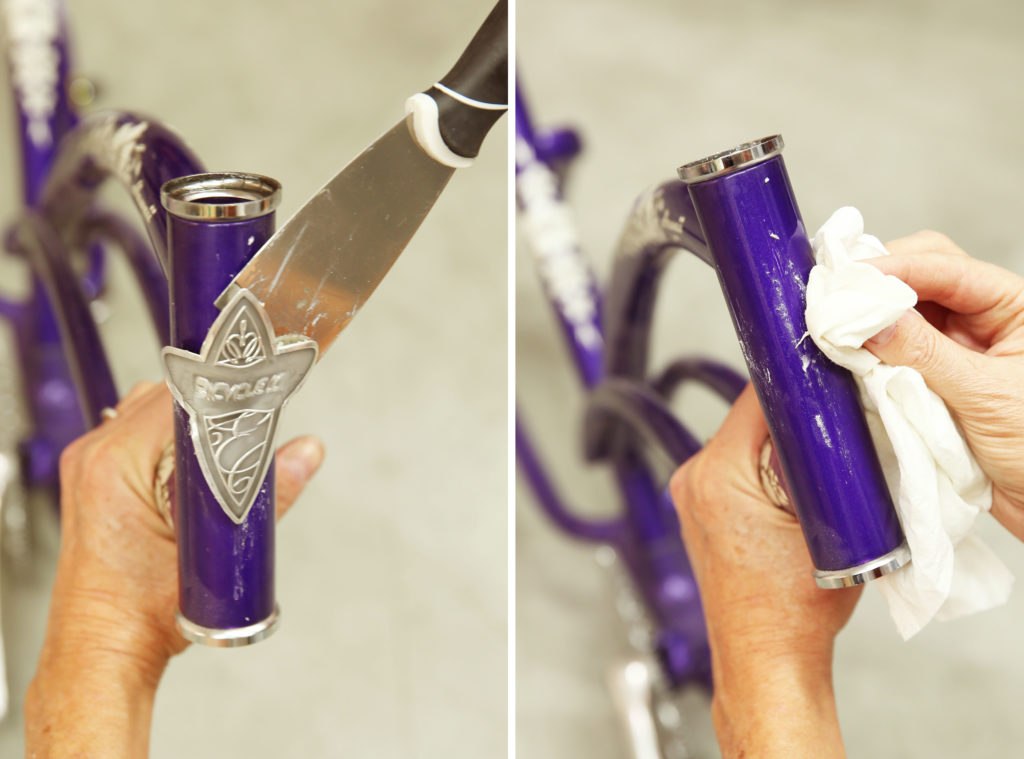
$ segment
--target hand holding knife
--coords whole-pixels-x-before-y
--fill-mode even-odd
[[[221,263],[232,261],[223,278],[194,277],[170,294],[178,312],[194,314],[171,327],[174,346],[163,349],[168,384],[180,409],[176,417],[176,527],[179,555],[179,630],[189,640],[213,646],[241,646],[264,639],[278,626],[279,614],[273,592],[273,440],[281,408],[319,358],[365,303],[421,224],[456,168],[470,165],[488,131],[507,108],[507,0],[500,0],[450,72],[428,89],[407,99],[406,117],[355,158],[273,235],[271,215],[280,186],[268,177],[227,173],[179,178],[164,185],[162,199],[169,212],[169,239],[187,240],[201,226],[205,239],[225,239],[211,248]],[[193,211],[226,223],[199,223],[191,217]],[[256,240],[268,241],[249,259]],[[182,322],[187,320],[192,329],[183,337]],[[238,226],[257,230],[255,239]],[[231,272],[240,272],[220,291]]]
[[[249,290],[263,305],[278,335],[304,335],[317,342],[321,356],[362,307],[422,223],[456,168],[470,166],[490,128],[507,109],[507,0],[499,0],[452,70],[426,91],[409,97],[406,104],[407,117],[394,126],[334,177],[271,238],[217,299],[217,306],[223,309],[239,289]]]

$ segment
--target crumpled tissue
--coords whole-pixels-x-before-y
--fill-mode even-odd
[[[897,629],[906,641],[932,620],[951,620],[999,605],[1007,601],[1014,579],[1007,567],[973,531],[977,515],[991,508],[991,483],[974,458],[942,399],[928,388],[920,374],[907,366],[887,366],[862,346],[866,340],[893,323],[917,303],[916,293],[904,282],[860,261],[889,253],[877,238],[864,234],[863,219],[857,208],[845,207],[835,212],[816,234],[812,243],[816,261],[807,284],[806,326],[810,337],[831,360],[851,371],[859,387],[868,423],[913,558],[910,564],[874,582],[884,596]]]

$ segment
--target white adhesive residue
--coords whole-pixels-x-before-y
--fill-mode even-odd
[[[27,135],[36,148],[47,148],[53,140],[50,124],[57,102],[59,51],[56,43],[59,29],[59,7],[53,0],[7,0],[2,5],[11,73],[11,80],[20,108],[27,117]]]
[[[832,442],[824,423],[822,415],[820,413],[815,415],[815,421],[822,435],[822,439],[826,446],[831,449],[833,446]]]
[[[141,140],[149,126],[148,121],[119,123],[120,114],[112,113],[104,117],[95,119],[86,136],[85,150],[91,155],[99,166],[127,186],[137,208],[147,221],[155,215],[157,207],[146,202],[144,182],[140,177],[142,166],[142,157],[147,148]]]
[[[655,193],[653,197],[653,207],[659,223],[662,229],[669,230],[677,236],[682,236],[685,232],[685,216],[673,214],[665,200],[665,195],[663,190],[659,188]]]
[[[597,316],[597,306],[592,286],[593,279],[582,255],[574,221],[568,207],[560,200],[556,179],[544,165],[535,160],[528,145],[520,139],[516,147],[522,164],[517,179],[517,191],[522,202],[524,234],[535,257],[541,279],[547,291],[558,304],[560,311],[570,324],[576,340],[588,348],[598,348],[602,343],[602,336],[594,326]]]

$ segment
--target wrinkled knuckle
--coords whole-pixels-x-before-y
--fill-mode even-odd
[[[936,365],[938,350],[938,343],[931,331],[920,329],[915,329],[897,337],[902,344],[903,362],[910,367],[918,369],[928,369]]]

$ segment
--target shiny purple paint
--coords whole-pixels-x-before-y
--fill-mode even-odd
[[[199,465],[189,430],[188,414],[175,403],[177,538],[179,557],[179,605],[183,617],[201,627],[224,630],[248,627],[272,617],[275,607],[274,580],[274,530],[275,522],[274,467],[269,472],[243,524],[235,524],[225,513],[208,486]],[[274,232],[274,213],[270,212],[260,217],[235,221],[193,220],[168,214],[168,238],[172,316],[171,329],[172,345],[198,354],[218,311],[213,301]]]
[[[762,408],[766,416],[815,567],[824,571],[845,570],[880,558],[900,547],[903,536],[859,402],[857,390],[850,374],[828,360],[806,336],[804,317],[806,280],[813,263],[812,252],[781,155],[689,185],[689,191],[702,226]]]

